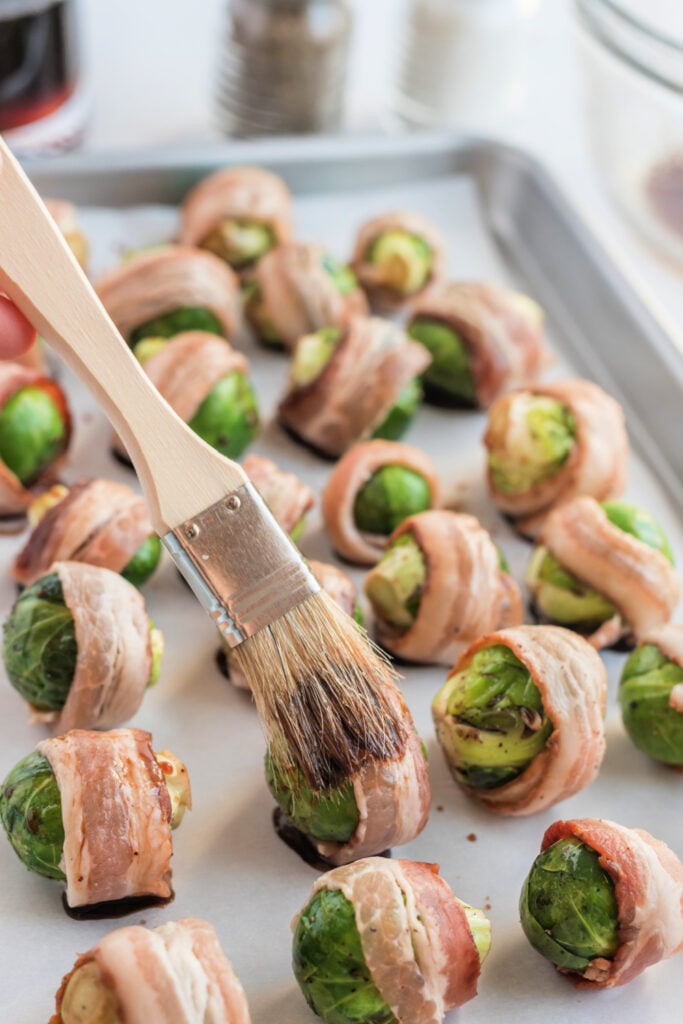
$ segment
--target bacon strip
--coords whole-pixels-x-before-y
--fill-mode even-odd
[[[322,511],[324,524],[334,548],[344,558],[359,565],[375,565],[387,543],[386,537],[361,532],[356,525],[353,511],[356,497],[375,472],[386,466],[397,465],[413,471],[425,478],[431,492],[431,505],[436,508],[440,501],[440,485],[433,462],[423,451],[410,445],[382,440],[374,440],[354,445],[338,462],[328,480],[322,495]]]
[[[521,596],[515,581],[500,569],[497,551],[488,534],[474,517],[443,510],[432,510],[407,518],[388,539],[390,544],[402,535],[412,534],[423,553],[426,565],[426,578],[416,619],[409,628],[401,632],[389,624],[378,619],[376,623],[377,636],[382,646],[405,660],[451,666],[465,647],[484,634],[500,628],[519,625],[524,620]]]
[[[58,730],[65,732],[71,729],[107,729],[119,725],[133,717],[140,706],[150,677],[152,658],[149,621],[141,594],[123,578],[108,570],[76,562],[54,563],[52,569],[58,573],[62,585],[65,602],[73,616],[78,650],[75,673],[62,712],[33,710],[32,720],[51,724],[56,722]]]
[[[239,286],[237,277],[226,263],[211,253],[185,246],[168,245],[161,248],[144,252],[130,259],[101,278],[97,286],[98,295],[123,337],[127,339],[137,327],[158,316],[186,307],[200,307],[210,309],[222,323],[225,336],[229,338],[235,335],[240,325]]]
[[[120,572],[153,531],[145,501],[127,486],[104,479],[80,480],[60,502],[48,510],[32,532],[15,560],[12,571],[13,578],[23,586],[27,586],[45,574],[54,561],[78,561]]]
[[[292,236],[292,203],[291,194],[283,179],[259,167],[236,167],[217,171],[203,180],[187,194],[181,208],[180,242],[184,245],[200,246],[209,233],[227,219],[248,220],[265,224],[273,230],[277,243],[287,243]]]
[[[478,952],[462,905],[439,875],[437,865],[371,857],[323,874],[314,884],[313,894],[323,889],[340,891],[353,905],[364,958],[374,984],[400,1024],[440,1024],[447,1011],[463,1004],[476,995],[480,966]]]
[[[445,245],[442,235],[431,221],[419,214],[411,211],[400,210],[372,218],[361,227],[356,239],[351,265],[362,287],[368,295],[374,308],[389,313],[399,311],[410,301],[444,275]],[[386,232],[397,230],[417,236],[426,242],[432,253],[431,269],[425,285],[412,295],[399,295],[387,281],[383,268],[369,261],[368,252],[373,242]]]
[[[292,349],[299,338],[324,327],[347,325],[351,316],[367,314],[367,303],[364,293],[358,288],[346,294],[340,293],[322,263],[327,253],[323,246],[303,243],[290,243],[278,247],[265,254],[259,261],[252,276],[259,288],[259,311],[272,324],[278,337],[288,349]]]
[[[430,361],[430,356],[422,345],[410,340],[401,329],[391,322],[378,318],[354,317],[350,322],[326,366],[309,385],[292,390],[279,405],[279,417],[281,422],[306,442],[328,456],[339,456],[355,442],[368,438],[374,429],[382,423],[395,403],[403,387],[424,371]]]
[[[242,463],[242,467],[261,495],[280,526],[286,533],[290,533],[297,524],[315,503],[315,497],[311,489],[293,474],[282,470],[270,459],[261,455],[251,454],[245,457]]]
[[[374,761],[367,764],[352,780],[355,798],[359,813],[359,823],[353,836],[344,844],[312,840],[321,855],[333,864],[345,864],[357,859],[377,854],[391,847],[411,841],[424,829],[429,815],[431,794],[427,764],[410,714],[397,687],[391,686],[391,700],[404,724],[407,741],[402,757],[389,761]]]
[[[596,778],[605,753],[604,721],[607,687],[606,669],[596,651],[581,637],[569,630],[551,626],[520,626],[485,635],[463,653],[453,670],[453,674],[465,670],[477,652],[493,645],[501,644],[509,648],[529,671],[541,694],[544,711],[554,726],[544,749],[521,775],[510,782],[490,790],[479,790],[466,786],[462,786],[488,809],[502,814],[527,815],[543,810],[585,788]],[[439,733],[441,717],[434,711],[435,724]]]
[[[15,393],[28,386],[36,387],[46,392],[58,408],[65,425],[66,437],[63,453],[52,464],[47,472],[43,474],[39,482],[42,483],[52,479],[64,460],[71,434],[71,418],[65,394],[57,383],[44,375],[37,369],[16,362],[0,361],[0,411]],[[0,459],[0,517],[19,515],[23,514],[35,496],[23,486],[15,474]]]
[[[493,500],[500,509],[517,520],[516,526],[524,535],[532,535],[552,509],[579,495],[589,495],[601,502],[620,497],[626,486],[629,445],[621,406],[594,383],[578,378],[529,386],[525,390],[532,394],[557,400],[569,408],[576,422],[576,442],[566,462],[555,474],[524,493],[508,494],[496,490],[490,470],[488,474],[488,485]],[[488,429],[483,444],[490,446],[491,433]]]
[[[61,866],[67,881],[67,902],[71,908],[141,896],[168,898],[172,896],[170,865],[172,850],[170,825],[171,803],[161,770],[154,756],[150,733],[137,729],[120,729],[105,733],[76,730],[39,743],[37,749],[49,762],[60,790],[65,841]]]
[[[540,542],[550,550],[565,569],[610,600],[619,611],[627,625],[621,629],[621,634],[632,631],[637,635],[668,621],[679,599],[680,585],[677,574],[664,555],[612,524],[601,507],[593,498],[581,496],[551,512],[539,536]],[[588,641],[600,647],[607,635],[598,630]]]
[[[245,994],[232,966],[222,950],[213,927],[206,921],[192,917],[163,924],[152,931],[137,925],[118,929],[105,936],[91,950],[79,957],[71,972],[66,975],[56,996],[56,1012],[49,1024],[62,1024],[61,1009],[68,982],[75,971],[85,964],[95,962],[102,979],[116,1000],[118,1016],[127,1024],[250,1024],[250,1017]]]
[[[585,971],[579,974],[567,971],[579,987],[614,987],[626,984],[648,967],[683,949],[683,864],[667,845],[643,830],[626,828],[610,821],[588,818],[556,822],[549,827],[543,838],[541,850],[566,837],[574,836],[598,852],[601,866],[614,881],[618,910],[620,945],[613,959],[598,958],[593,960]]]
[[[492,285],[475,282],[448,282],[436,284],[416,300],[411,308],[411,320],[423,318],[440,322],[457,333],[469,351],[471,371],[475,380],[478,406],[485,409],[501,394],[533,381],[540,373],[545,357],[542,335],[542,316],[540,308],[525,296]]]

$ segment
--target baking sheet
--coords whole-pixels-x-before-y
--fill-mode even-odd
[[[306,901],[316,873],[279,841],[271,826],[272,801],[262,776],[263,739],[248,696],[231,688],[215,667],[215,631],[168,562],[145,589],[149,612],[167,638],[162,677],[131,724],[152,730],[157,748],[168,747],[189,764],[195,806],[174,836],[174,904],[116,921],[75,922],[60,908],[61,885],[26,872],[4,839],[0,840],[0,951],[0,1021],[29,1024],[49,1019],[54,991],[77,955],[119,923],[157,924],[189,914],[211,920],[248,993],[254,1024],[304,1024],[317,1019],[308,1009],[290,971],[290,919]],[[449,777],[431,725],[430,701],[447,674],[444,669],[405,668],[404,692],[428,749],[433,790],[433,814],[423,834],[395,854],[440,863],[442,875],[463,900],[488,910],[493,926],[493,949],[483,969],[478,997],[447,1018],[472,1024],[504,1019],[509,1024],[566,1024],[617,1015],[624,1024],[667,1024],[680,1014],[680,962],[674,959],[654,967],[623,990],[580,994],[530,947],[518,925],[517,900],[546,826],[559,817],[596,816],[647,829],[683,855],[682,775],[654,765],[630,745],[621,726],[614,693],[623,656],[607,654],[610,682],[605,763],[594,785],[556,808],[527,819],[499,819],[465,798]],[[435,219],[448,239],[450,275],[518,284],[484,225],[475,185],[468,176],[446,175],[433,179],[297,196],[297,228],[301,238],[322,239],[340,256],[349,252],[356,225],[381,210],[407,205]],[[505,551],[520,582],[530,547],[513,535],[486,499],[482,479],[482,414],[451,412],[426,406],[406,439],[431,453],[444,480],[451,502],[479,517]],[[270,419],[286,379],[287,359],[247,345],[265,427],[251,451],[266,453],[307,481],[319,493],[332,467],[291,441]],[[124,211],[88,210],[81,219],[93,243],[93,269],[96,274],[115,263],[123,251],[170,237],[176,224],[174,211],[161,207]],[[65,385],[75,408],[75,441],[64,479],[97,474],[128,482],[134,478],[109,455],[109,426],[79,385],[64,372]],[[3,678],[0,688],[1,776],[45,734],[27,723],[24,705]],[[663,523],[679,565],[683,560],[683,525],[667,494],[643,463],[633,460],[627,498],[646,504]],[[301,546],[307,557],[334,560],[315,508]],[[0,563],[5,570],[19,547],[19,537],[0,537]],[[0,610],[4,618],[16,595],[5,571],[0,582]],[[548,336],[558,354],[566,342],[551,321]],[[558,376],[570,370],[559,355],[551,373]],[[350,571],[358,583],[364,573]]]

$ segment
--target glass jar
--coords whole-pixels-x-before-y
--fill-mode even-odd
[[[591,144],[598,163],[612,195],[634,223],[657,247],[683,263],[683,5],[680,0],[601,0],[576,0],[585,94],[585,104]]]
[[[0,0],[0,128],[10,146],[21,154],[34,154],[69,148],[80,142],[85,119],[85,104],[82,91],[79,87],[79,63],[76,0]]]
[[[476,131],[493,118],[512,114],[521,107],[526,88],[526,70],[530,41],[531,22],[539,7],[540,0],[409,0],[406,29],[399,57],[398,81],[393,104],[396,113],[408,123],[424,127],[455,126]]]
[[[245,136],[282,133],[305,133],[337,130],[342,120],[348,52],[352,18],[347,0],[232,0],[229,7],[227,38],[220,66],[218,96],[219,127],[228,135]]]

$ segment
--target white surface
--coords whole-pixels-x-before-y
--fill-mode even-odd
[[[174,904],[125,919],[154,925],[186,914],[211,919],[247,991],[255,1024],[314,1024],[290,971],[290,920],[307,898],[316,874],[277,839],[269,822],[273,804],[262,777],[262,737],[248,696],[233,690],[213,665],[216,642],[213,628],[169,565],[145,589],[151,617],[166,634],[167,650],[159,684],[147,696],[134,724],[153,731],[157,749],[166,746],[188,762],[195,806],[174,836]],[[680,1008],[680,961],[661,963],[621,991],[580,994],[529,947],[518,924],[517,903],[520,889],[547,826],[559,817],[599,816],[646,828],[683,854],[683,817],[675,810],[680,804],[680,775],[650,763],[630,745],[621,726],[615,700],[616,675],[624,656],[610,655],[611,685],[608,703],[608,751],[600,776],[592,787],[556,808],[526,820],[497,818],[466,799],[448,776],[430,721],[430,701],[447,674],[441,669],[406,669],[405,694],[429,750],[434,810],[423,834],[396,854],[440,863],[443,876],[469,904],[491,907],[493,950],[484,968],[478,998],[447,1019],[462,1024],[548,1024],[586,1024],[609,1014],[625,1024],[671,1024]],[[0,955],[0,1021],[15,1024],[36,1024],[49,1018],[53,993],[76,957],[118,922],[75,923],[61,911],[60,885],[27,872],[0,835]],[[481,226],[475,197],[467,181],[448,179],[429,183],[299,200],[296,222],[304,238],[325,222],[326,240],[334,251],[347,252],[357,224],[383,207],[409,205],[438,220],[449,242],[451,273],[508,282],[509,277]],[[450,496],[465,494],[462,509],[479,515],[508,555],[519,581],[530,548],[515,538],[485,497],[481,470],[483,415],[425,408],[407,438],[433,455]],[[94,240],[95,271],[117,261],[123,250],[160,240],[173,230],[173,213],[157,208],[144,218],[99,212],[83,218]],[[75,446],[64,478],[96,473],[130,481],[131,476],[110,458],[108,424],[70,379],[66,385],[77,406]],[[25,706],[5,681],[0,679],[1,777],[41,739],[42,729],[27,727]],[[296,470],[318,493],[331,467],[297,445],[270,422],[253,450],[273,455],[284,467]],[[656,484],[640,466],[633,466],[630,497],[644,496],[668,532],[678,563],[683,562],[683,528]],[[272,411],[287,374],[286,358],[251,347],[252,373],[265,419]],[[19,547],[19,538],[0,538],[0,614],[3,618],[15,597],[6,569]],[[315,509],[301,545],[307,556],[329,561],[331,553]]]

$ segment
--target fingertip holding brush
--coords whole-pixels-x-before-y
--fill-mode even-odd
[[[146,376],[108,316],[38,196],[4,142],[0,141],[0,286],[91,391],[125,444],[140,480],[154,527],[199,600],[218,626],[250,684],[264,730],[283,758],[298,766],[313,789],[322,789],[372,761],[395,759],[403,754],[407,740],[407,728],[390,697],[395,673],[354,622],[322,590],[291,541],[285,535],[242,469],[200,440],[169,407]]]

